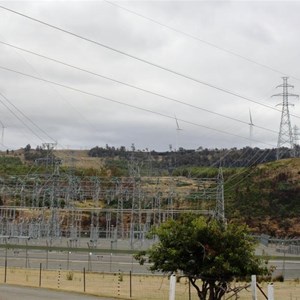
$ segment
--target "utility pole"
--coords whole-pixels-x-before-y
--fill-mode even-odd
[[[276,156],[278,160],[283,157],[283,151],[282,147],[286,146],[290,149],[292,158],[296,156],[295,155],[294,138],[290,119],[289,106],[294,104],[289,104],[289,97],[299,97],[299,95],[289,93],[288,90],[290,88],[294,88],[294,86],[288,84],[288,77],[282,77],[284,83],[276,87],[282,87],[282,93],[276,94],[271,97],[282,97],[282,103],[277,105],[282,105],[282,110],[280,126],[277,147],[277,151]]]

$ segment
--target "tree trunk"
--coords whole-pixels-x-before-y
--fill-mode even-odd
[[[202,287],[200,288],[196,283],[197,279],[193,278],[189,278],[190,283],[192,284],[195,289],[196,289],[199,300],[222,300],[222,298],[226,291],[226,283],[222,282],[223,283],[216,284],[216,282],[212,281],[202,281]]]
[[[198,285],[197,286],[196,281],[197,279],[190,277],[189,276],[189,280],[190,282],[196,290],[197,292],[198,298],[199,296],[199,300],[206,300],[207,289],[207,285],[204,281],[202,284],[202,289],[200,289]]]

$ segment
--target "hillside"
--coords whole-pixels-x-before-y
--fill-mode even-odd
[[[233,180],[228,179],[225,185],[225,194],[227,213],[230,218],[246,222],[254,231],[268,233],[271,235],[284,236],[300,236],[300,158],[286,159],[260,165],[250,170]]]
[[[88,150],[55,150],[54,153],[55,157],[61,159],[62,163],[62,167],[73,168],[79,168],[88,169],[92,168],[95,169],[99,169],[103,167],[104,165],[104,160],[100,158],[90,157],[88,154]]]

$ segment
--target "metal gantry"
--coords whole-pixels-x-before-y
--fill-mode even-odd
[[[67,239],[69,247],[79,247],[82,237],[87,239],[90,248],[98,247],[99,242],[103,239],[110,240],[113,244],[120,240],[127,240],[132,249],[141,246],[146,239],[146,235],[152,226],[157,226],[169,219],[177,218],[182,213],[191,212],[201,214],[214,214],[216,199],[219,199],[222,183],[220,175],[216,178],[195,179],[183,177],[147,177],[135,176],[118,178],[98,177],[77,177],[73,175],[54,174],[47,175],[7,176],[0,181],[0,194],[3,204],[0,208],[0,238],[21,239],[27,238],[34,239],[45,239],[49,244],[62,238]],[[210,203],[211,210],[204,209],[203,203]],[[189,203],[188,209],[181,203]],[[219,209],[217,215],[221,215]]]

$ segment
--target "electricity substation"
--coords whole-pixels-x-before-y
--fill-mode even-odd
[[[50,245],[55,245],[62,241],[69,247],[82,247],[97,248],[102,242],[111,243],[111,247],[118,247],[118,241],[126,242],[129,248],[141,247],[147,243],[147,234],[152,226],[159,225],[166,220],[178,217],[182,213],[192,212],[198,214],[208,215],[225,220],[224,211],[223,179],[221,170],[216,178],[195,179],[183,177],[147,177],[135,176],[119,178],[99,177],[81,177],[73,175],[59,175],[59,171],[49,175],[9,176],[0,180],[0,194],[3,205],[0,209],[0,243],[38,243]],[[206,209],[209,201],[211,209]]]

